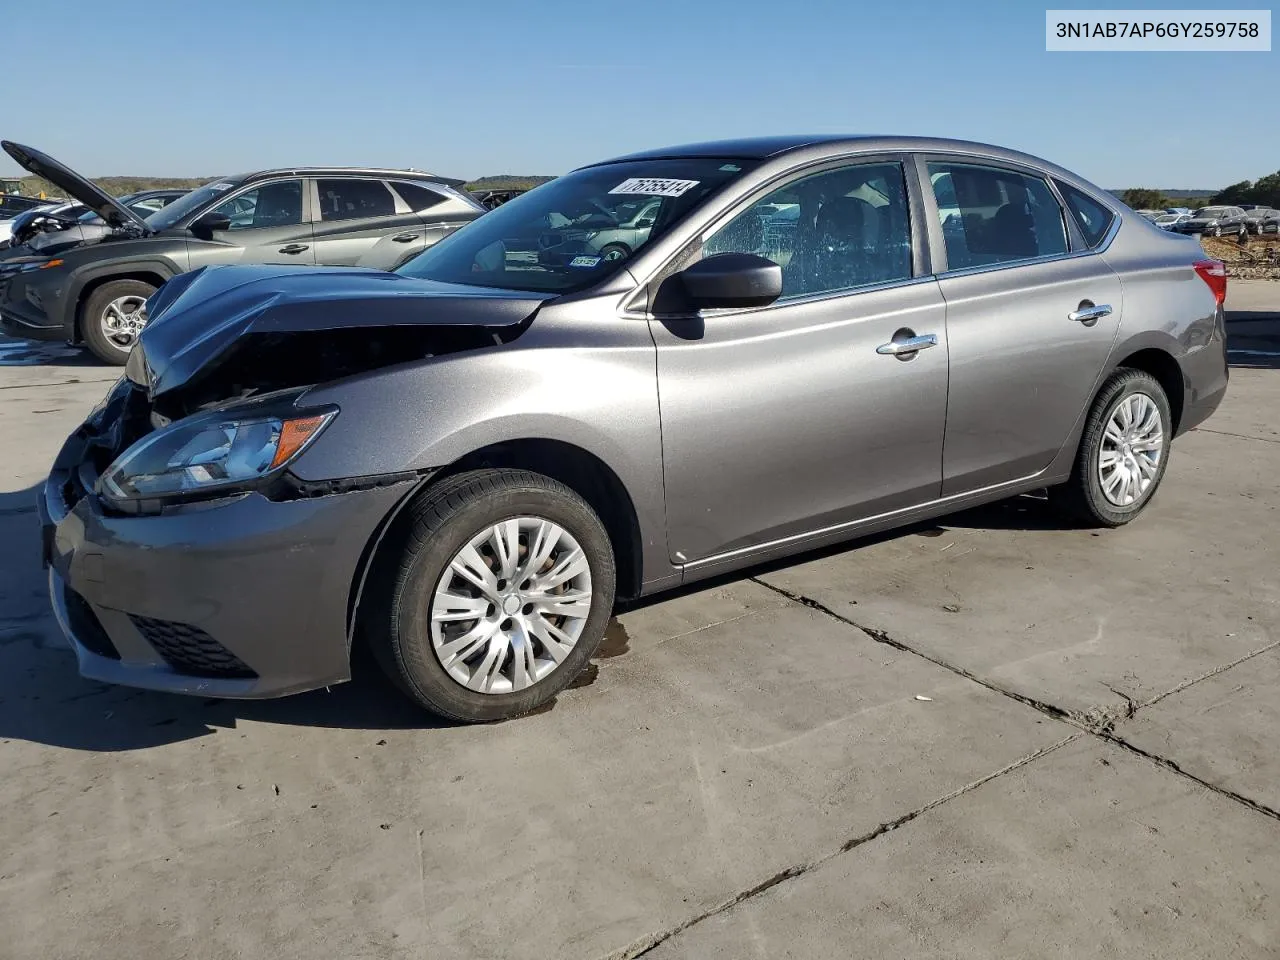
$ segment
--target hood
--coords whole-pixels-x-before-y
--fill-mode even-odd
[[[9,141],[0,140],[0,146],[18,163],[30,172],[51,182],[96,213],[111,226],[118,228],[130,226],[142,232],[150,232],[144,220],[93,183],[69,168],[38,150]]]
[[[239,338],[255,334],[273,334],[369,328],[371,338],[377,328],[423,326],[490,328],[514,327],[529,319],[553,295],[446,284],[361,268],[322,268],[302,266],[212,266],[181,274],[168,281],[147,303],[148,320],[130,362],[130,377],[146,384],[153,397],[169,392],[214,368]]]

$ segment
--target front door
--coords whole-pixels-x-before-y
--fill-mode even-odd
[[[212,233],[212,243],[196,241],[189,244],[192,268],[217,264],[315,264],[312,224],[305,212],[303,179],[286,179],[261,183],[230,198],[217,207],[216,211],[229,217],[232,222],[228,230]]]
[[[944,465],[944,497],[1033,476],[1051,464],[1091,399],[1117,333],[1122,309],[1122,288],[1118,276],[1097,254],[1070,255],[1065,213],[1044,179],[1024,172],[941,160],[927,165],[937,199],[948,268],[939,276],[950,346],[950,380]]]
[[[654,319],[650,322],[657,348],[669,548],[675,563],[695,563],[927,502],[939,496],[947,386],[947,340],[942,296],[932,277],[913,277],[909,209],[900,163],[853,164],[796,179],[754,203],[704,240],[701,253],[748,252],[770,257],[783,266],[784,294],[769,308]],[[893,344],[920,337],[918,350],[902,352]],[[767,222],[783,210],[785,225]]]

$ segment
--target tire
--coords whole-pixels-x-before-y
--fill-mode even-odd
[[[617,243],[610,243],[602,247],[599,252],[601,257],[606,261],[616,261],[624,259],[630,255],[631,251],[625,244]]]
[[[1215,226],[1209,231],[1209,235],[1213,237],[1221,237],[1221,227]]]
[[[124,279],[106,283],[94,290],[84,302],[80,318],[80,333],[85,343],[94,355],[108,364],[124,365],[141,326],[124,330],[113,337],[106,327],[113,319],[117,323],[131,323],[137,311],[126,311],[126,307],[139,306],[158,289],[151,284],[140,280]],[[109,320],[108,314],[114,307],[115,317]]]
[[[1093,525],[1116,527],[1129,523],[1144,510],[1158,488],[1168,464],[1172,429],[1172,416],[1168,398],[1160,385],[1152,376],[1141,370],[1122,368],[1107,378],[1097,394],[1082,435],[1071,477],[1066,484],[1051,491],[1052,499],[1077,518]],[[1153,406],[1158,417],[1160,445],[1153,472],[1138,469],[1146,484],[1127,502],[1115,495],[1123,488],[1119,487],[1110,494],[1104,488],[1099,463],[1104,452],[1111,454],[1116,447],[1108,434],[1108,426],[1124,404],[1131,403],[1133,409],[1144,405],[1134,397],[1145,397]],[[1121,463],[1143,459],[1150,464],[1150,457],[1140,450],[1127,454],[1116,454]]]
[[[599,646],[612,611],[616,576],[611,544],[605,528],[586,502],[566,485],[545,476],[522,470],[488,469],[455,474],[426,489],[404,513],[372,573],[370,614],[361,618],[361,635],[390,679],[422,707],[448,720],[467,723],[496,722],[528,713],[551,700],[579,675]],[[519,558],[536,548],[536,532],[525,524],[551,523],[567,534],[537,571],[518,570],[510,584],[500,578],[503,569],[490,539],[474,547],[494,578],[488,592],[454,572],[451,562],[488,530],[520,517]],[[541,576],[553,576],[571,551],[564,549],[573,540],[585,556],[590,593],[576,617],[543,616],[529,600],[556,594],[521,590]],[[434,622],[439,593],[477,605],[492,600],[493,583],[508,592],[498,597],[498,605],[515,597],[514,608],[504,611],[490,601],[483,616]],[[537,631],[557,622],[561,637],[577,632],[576,641],[554,657]],[[562,586],[582,589],[580,572]],[[516,653],[527,647],[536,670]],[[487,631],[490,639],[467,641],[478,631]],[[451,642],[457,649],[448,669],[445,664]],[[462,653],[476,643],[475,650],[463,660]]]

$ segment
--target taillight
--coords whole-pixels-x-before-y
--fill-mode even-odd
[[[1224,262],[1214,259],[1206,259],[1194,263],[1194,269],[1197,274],[1210,288],[1218,305],[1222,305],[1225,301],[1227,284],[1227,277]]]

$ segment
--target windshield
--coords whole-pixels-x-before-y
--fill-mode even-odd
[[[711,194],[743,173],[747,162],[705,158],[676,158],[624,162],[582,169],[545,184],[498,207],[401,266],[397,272],[407,276],[444,282],[545,292],[566,293],[595,284],[612,273],[649,242],[662,235]]]
[[[157,231],[171,228],[184,218],[233,188],[237,185],[237,181],[230,179],[220,179],[209,183],[195,189],[145,218],[147,225]]]
[[[1208,207],[1197,210],[1195,214],[1196,218],[1214,218],[1224,216],[1227,208],[1217,207]]]
[[[1173,222],[1179,219],[1180,215],[1176,214],[1168,214],[1160,216],[1156,220],[1157,223],[1166,223]]]

